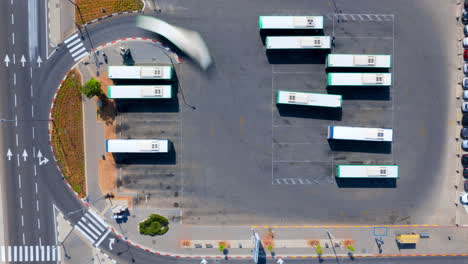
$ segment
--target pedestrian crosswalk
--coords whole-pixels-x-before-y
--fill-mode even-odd
[[[101,217],[97,215],[94,211],[90,209],[84,216],[80,219],[75,227],[90,241],[97,247],[99,246],[111,231],[111,230]]]
[[[60,256],[61,249],[59,246],[53,245],[34,245],[30,246],[0,246],[0,263],[13,262],[18,262],[22,263],[29,262],[56,262],[61,260],[61,254]]]
[[[85,56],[89,54],[86,50],[81,38],[78,36],[78,32],[65,40],[64,42],[69,50],[74,60],[77,61]]]

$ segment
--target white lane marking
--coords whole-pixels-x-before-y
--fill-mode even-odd
[[[19,154],[17,154],[17,163],[18,167],[20,167],[20,163]]]
[[[32,136],[34,140],[35,138],[35,127],[32,127]]]
[[[17,260],[17,246],[13,246],[13,261],[16,262]]]
[[[80,39],[76,39],[76,40],[66,45],[69,50],[71,54],[76,48],[83,46],[83,44],[84,43],[80,42]]]
[[[13,4],[13,0],[11,0],[10,3],[12,6]]]
[[[39,246],[43,245],[42,244],[42,241],[40,236],[39,238]]]
[[[31,93],[31,97],[33,97],[33,87],[32,83],[30,87]]]
[[[83,231],[77,224],[75,227],[76,228],[90,241],[92,242],[90,243],[94,243],[95,240],[93,239],[89,236],[88,235],[88,234]],[[60,252],[58,249],[57,253],[60,254]]]
[[[17,63],[16,62],[16,55],[14,52],[13,57],[13,64]]]
[[[39,210],[39,200],[36,200],[36,208],[38,212]]]
[[[21,184],[21,176],[22,175],[18,174],[19,188],[20,190],[21,188],[22,185]]]
[[[35,186],[35,191],[37,195],[38,192],[38,185],[36,181]]]
[[[14,97],[14,106],[17,107],[17,96],[15,92]]]
[[[86,52],[84,53],[83,53],[79,56],[73,59],[76,61],[77,61],[83,57],[88,55],[90,53]]]
[[[72,56],[73,57],[74,57],[79,54],[85,51],[85,47],[82,47],[82,48],[78,50],[71,54]]]
[[[89,209],[88,212],[91,213],[94,217],[96,219],[104,226],[107,228],[108,227],[107,223],[104,222],[104,220],[101,220],[103,219],[96,214],[98,213],[96,213],[91,209]]]
[[[50,261],[50,246],[47,246],[46,249],[46,253],[47,253],[46,257],[46,261]]]
[[[14,85],[16,85],[16,73],[14,73],[13,75],[14,79],[13,77],[14,81],[13,79]]]
[[[23,245],[25,245],[25,236],[23,232],[22,236],[23,240]],[[22,248],[21,246],[20,248]],[[21,261],[21,260],[20,259],[20,261]]]
[[[4,262],[6,261],[6,255],[5,246],[1,246],[1,251],[0,249],[1,255],[0,253],[1,257],[1,261]]]
[[[111,230],[109,227],[107,231],[96,244],[95,247],[99,247],[99,246],[111,231]]]
[[[24,225],[24,217],[25,216],[21,215],[21,223],[23,227]]]
[[[30,76],[32,79],[33,75],[33,70],[31,66],[30,68]],[[32,86],[32,85],[31,84],[31,86]]]
[[[15,34],[13,31],[12,36],[12,45],[15,45]]]
[[[94,234],[90,229],[89,230],[85,224],[82,223],[84,222],[79,221],[78,223],[78,227],[79,226],[84,230],[91,236],[94,238],[93,243],[94,241],[94,240],[98,239],[98,235],[100,234]]]
[[[20,208],[23,209],[22,195],[21,197],[20,195]]]
[[[105,227],[100,225],[100,224],[96,222],[96,220],[87,213],[85,215],[86,219],[87,218],[97,226],[97,227],[102,231],[98,233],[103,233],[101,232],[105,231]]]
[[[39,218],[37,219],[38,225],[38,229],[40,229],[40,219]]]
[[[11,14],[11,24],[14,25],[14,14]]]
[[[35,166],[34,164],[34,175],[37,176],[36,164]]]
[[[76,33],[64,41],[65,44],[69,43],[69,42],[77,37],[78,37],[78,33]]]
[[[16,134],[16,145],[17,147],[19,143],[17,142],[19,142],[18,139],[18,134]]]
[[[33,118],[34,116],[34,105],[31,105],[31,112]]]
[[[16,114],[15,116],[15,125],[17,128],[18,124],[18,119]]]

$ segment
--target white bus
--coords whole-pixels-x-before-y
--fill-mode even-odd
[[[172,85],[159,85],[155,86],[149,85],[119,85],[117,86],[113,85],[108,87],[108,97],[112,99],[168,99],[172,98]]]
[[[269,50],[298,50],[319,49],[317,50],[324,49],[331,49],[331,38],[328,36],[268,36],[265,41],[266,49]]]
[[[392,129],[375,128],[357,127],[335,126],[328,126],[328,139],[339,140],[352,140],[367,141],[388,142],[392,142],[393,133]]]
[[[160,140],[152,139],[148,140],[144,139],[110,139],[106,141],[106,152],[117,153],[169,153],[169,140]]]
[[[389,179],[387,178],[399,179],[398,169],[399,169],[398,165],[337,165],[335,175],[336,178],[380,178],[380,179],[384,178]]]
[[[108,66],[108,77],[111,79],[159,79],[168,80],[172,79],[172,66],[165,66],[159,65],[161,66]]]
[[[328,73],[328,78],[327,82],[328,86],[392,86],[392,77],[391,73]]]
[[[336,108],[341,107],[342,103],[342,96],[340,95],[324,94],[299,92],[285,91],[279,90],[277,96],[277,104],[303,105],[308,106],[331,107]]]
[[[328,54],[326,68],[343,68],[347,67],[354,68],[376,68],[387,69],[391,68],[391,55],[378,55],[356,54]]]
[[[301,30],[306,29],[319,30],[323,30],[323,16],[259,16],[259,29],[262,30],[288,29],[292,29]]]

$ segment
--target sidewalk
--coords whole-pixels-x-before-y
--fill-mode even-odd
[[[49,33],[47,37],[47,44],[48,54],[50,54],[57,46],[60,43],[68,36],[76,30],[75,21],[75,8],[71,2],[67,0],[47,0],[47,29]]]

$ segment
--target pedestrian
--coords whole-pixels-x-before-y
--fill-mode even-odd
[[[107,65],[108,63],[108,59],[107,55],[103,52],[102,51],[102,55],[104,59],[104,61]]]

